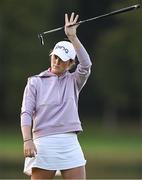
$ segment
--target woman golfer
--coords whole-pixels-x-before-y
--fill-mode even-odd
[[[71,26],[77,22],[79,16],[72,13],[70,19],[66,13],[65,16],[65,26],[64,31],[70,42],[66,41],[61,41],[56,44],[50,55],[51,59],[51,67],[47,70],[37,75],[30,77],[25,88],[22,105],[21,116],[21,126],[24,143],[24,152],[25,160],[24,173],[31,175],[31,179],[53,179],[57,170],[59,169],[64,179],[86,179],[85,167],[86,161],[77,138],[77,133],[82,131],[81,123],[79,119],[78,110],[78,100],[80,91],[85,84],[90,74],[91,62],[88,54],[76,35],[77,25]],[[79,62],[75,71],[72,73],[68,72],[75,62],[76,54]]]

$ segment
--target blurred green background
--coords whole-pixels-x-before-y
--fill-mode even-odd
[[[135,179],[142,179],[142,83],[142,9],[138,10],[100,20],[95,22],[91,22],[81,25],[78,29],[78,36],[86,48],[91,58],[93,64],[90,78],[80,94],[79,109],[80,116],[85,133],[80,134],[79,138],[87,160],[87,178],[97,179],[102,178],[116,179],[120,178]],[[50,66],[49,53],[57,42],[66,38],[63,31],[58,32],[51,34],[45,36],[45,46],[41,46],[37,36],[38,33],[64,25],[64,14],[74,12],[80,14],[80,20],[82,20],[141,2],[140,0],[120,0],[116,1],[108,0],[95,1],[67,0],[0,0],[0,97],[1,101],[0,106],[0,179],[14,179],[29,178],[22,173],[24,160],[23,155],[23,145],[20,127],[20,112],[23,93],[26,82],[28,77],[45,70]]]

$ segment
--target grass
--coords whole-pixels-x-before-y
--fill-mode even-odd
[[[87,166],[88,178],[116,178],[114,179],[121,178],[142,178],[142,158],[141,154],[142,150],[142,143],[141,139],[142,135],[137,129],[133,127],[110,129],[105,129],[100,126],[94,127],[94,124],[87,122],[84,126],[84,133],[80,134],[79,137],[80,142],[85,154],[87,161],[88,161]],[[0,178],[14,178],[15,176],[19,178],[26,178],[22,173],[23,163],[24,159],[23,158],[23,145],[21,133],[19,127],[18,129],[14,128],[8,129],[10,128],[6,128],[1,130],[0,143],[0,164],[4,164],[0,168]],[[9,173],[5,175],[5,171],[8,169]]]

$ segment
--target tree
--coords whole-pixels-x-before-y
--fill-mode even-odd
[[[64,13],[69,12],[75,7],[77,7],[77,2],[68,1],[40,0],[42,1],[32,0],[0,0],[0,46],[1,50],[0,57],[0,74],[1,72],[0,81],[1,88],[0,91],[1,98],[0,113],[0,117],[3,123],[15,120],[15,122],[19,123],[19,117],[22,98],[24,87],[26,84],[27,78],[32,75],[37,74],[41,71],[46,69],[50,65],[49,58],[49,54],[50,50],[54,45],[57,41],[63,39],[64,37],[63,33],[53,34],[45,38],[46,44],[44,47],[41,47],[38,39],[37,34],[44,31],[49,28],[49,29],[59,25],[64,24]]]
[[[138,116],[142,110],[140,107],[142,96],[142,85],[141,81],[142,73],[141,69],[142,65],[141,57],[142,53],[141,49],[142,43],[142,38],[137,34],[140,34],[142,28],[141,19],[141,11],[136,12],[123,15],[117,17],[117,25],[113,26],[101,36],[99,40],[99,44],[96,51],[98,60],[97,61],[97,82],[103,97],[104,97],[104,101],[105,109],[104,113],[106,122],[107,120],[111,123],[117,122],[117,117],[121,115],[131,117],[138,118]]]

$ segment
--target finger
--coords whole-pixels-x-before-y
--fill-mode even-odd
[[[27,150],[24,155],[26,157],[30,156],[29,155],[29,152]]]
[[[68,24],[69,22],[68,18],[68,14],[65,14],[65,24]]]
[[[26,157],[32,157],[32,150],[30,149],[29,148],[26,152]]]
[[[24,150],[24,156],[26,157],[28,155],[28,151],[26,150]]]
[[[24,157],[28,157],[30,155],[28,153],[24,153]]]
[[[31,157],[35,157],[35,151],[31,151],[30,155],[28,156]]]
[[[37,155],[37,150],[35,146],[31,151],[30,155],[33,157],[35,157],[36,153]]]
[[[37,150],[35,146],[34,149],[34,153],[37,154]]]
[[[73,22],[74,17],[75,13],[73,11],[70,18],[70,22]]]
[[[31,157],[29,158],[35,157],[35,153],[30,152],[30,153],[25,154],[25,157]]]
[[[80,15],[76,15],[74,21],[73,22],[74,24],[77,23],[79,16]]]

